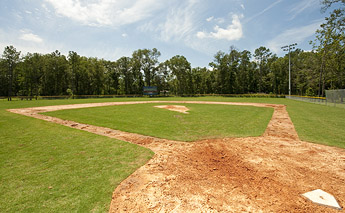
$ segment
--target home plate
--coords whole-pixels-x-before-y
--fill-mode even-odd
[[[330,194],[320,189],[318,189],[302,194],[302,196],[303,196],[310,200],[314,203],[334,208],[340,210],[342,210],[341,206],[338,203],[334,197]]]

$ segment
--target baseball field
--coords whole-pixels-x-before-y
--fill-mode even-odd
[[[244,98],[200,97],[196,98],[131,98],[70,100],[8,101],[0,101],[0,195],[0,212],[126,212],[183,212],[237,212],[241,211],[256,212],[328,212],[337,211],[332,208],[316,205],[300,195],[315,189],[321,189],[334,195],[341,206],[345,204],[345,109],[300,102],[281,98]]]

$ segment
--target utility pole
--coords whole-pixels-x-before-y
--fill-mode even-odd
[[[283,51],[288,51],[289,59],[289,95],[291,95],[291,66],[290,51],[293,49],[295,49],[295,47],[297,44],[298,43],[293,43],[295,44],[292,44],[281,47],[282,50],[283,48]]]

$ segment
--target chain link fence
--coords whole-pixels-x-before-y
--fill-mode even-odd
[[[338,90],[326,90],[326,97],[315,97],[305,96],[287,95],[286,98],[289,99],[307,102],[318,104],[326,105],[331,106],[343,108],[345,108],[345,89],[340,89]]]
[[[289,99],[301,101],[313,103],[326,105],[327,104],[326,102],[326,98],[322,97],[318,97],[304,96],[288,95],[287,94],[286,98]]]
[[[337,90],[326,90],[326,99],[327,105],[329,105],[339,107],[345,108],[345,89],[341,89]]]

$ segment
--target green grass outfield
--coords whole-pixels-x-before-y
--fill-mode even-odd
[[[200,98],[173,98],[151,99],[147,98],[113,99],[48,100],[32,101],[18,101],[8,102],[0,99],[0,212],[87,212],[91,211],[100,212],[107,212],[113,191],[117,185],[137,168],[145,163],[154,154],[150,151],[137,146],[116,140],[32,118],[10,113],[4,109],[67,104],[104,102],[117,101],[162,100],[227,101],[232,102],[249,102],[285,104],[299,135],[302,140],[345,148],[345,113],[344,109],[284,99],[256,98],[237,98],[204,97]],[[163,113],[163,109],[156,109]]]
[[[107,212],[110,204],[112,193],[118,184],[150,159],[154,155],[151,151],[135,145],[77,130],[40,120],[6,112],[4,108],[9,108],[72,103],[68,101],[15,101],[10,103],[1,100],[0,105],[0,206],[0,212]]]

